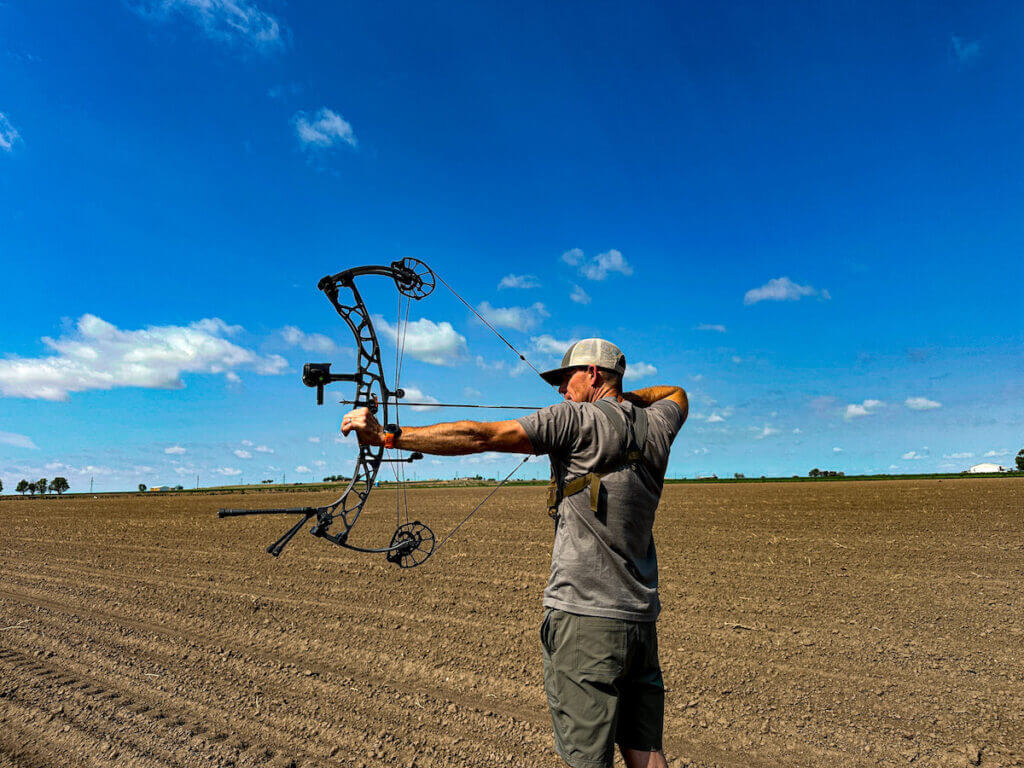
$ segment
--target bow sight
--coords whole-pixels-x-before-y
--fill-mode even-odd
[[[325,386],[333,382],[341,381],[354,382],[358,380],[358,374],[331,374],[331,363],[306,363],[303,368],[302,381],[307,387],[315,387],[317,391],[317,405],[323,405],[323,394]]]

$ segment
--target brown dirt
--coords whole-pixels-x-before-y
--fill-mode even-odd
[[[6,499],[0,508],[0,768],[12,766],[557,766],[541,683],[538,631],[551,536],[540,487],[503,490],[434,558],[417,570],[399,571],[378,555],[359,555],[300,534],[278,560],[262,552],[289,524],[289,517],[216,519],[218,506],[322,504],[317,494]],[[669,486],[657,520],[664,603],[659,637],[667,687],[666,751],[672,765],[715,766],[1024,765],[1024,597],[1024,480],[966,480]],[[412,491],[409,506],[442,535],[483,495],[482,488]],[[380,542],[391,534],[383,494],[355,531],[363,543]]]

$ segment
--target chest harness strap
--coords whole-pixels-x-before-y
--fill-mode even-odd
[[[648,427],[648,417],[643,408],[633,407],[634,421],[630,420],[618,405],[603,399],[594,403],[608,420],[617,438],[620,445],[624,445],[624,460],[605,472],[591,472],[568,481],[552,477],[548,487],[548,514],[557,521],[559,505],[563,499],[581,492],[589,487],[590,491],[590,506],[592,513],[598,511],[602,478],[643,461],[643,452],[646,442]]]

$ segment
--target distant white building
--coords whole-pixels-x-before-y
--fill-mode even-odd
[[[1004,472],[1008,471],[1008,468],[1002,466],[994,463],[981,463],[971,467],[966,471],[969,473],[991,473]]]

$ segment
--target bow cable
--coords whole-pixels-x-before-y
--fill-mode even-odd
[[[540,371],[513,345],[489,322],[468,302],[449,285],[440,274],[432,270],[436,278],[461,302],[471,311],[500,339],[528,366],[536,373],[540,376]]]
[[[530,368],[540,376],[540,372],[531,362],[474,307],[447,283],[442,276],[435,271],[431,270],[436,278],[465,306]],[[437,545],[431,554],[440,548],[532,457],[528,455],[513,468]],[[410,302],[407,297],[405,320],[401,322],[401,296],[399,302],[399,338],[396,338],[396,358],[395,391],[399,389],[401,367],[404,360],[404,351],[408,322],[408,313]],[[540,410],[534,407],[525,406],[461,404],[405,403],[410,406],[456,407],[522,410]],[[405,503],[406,521],[408,521],[408,491],[405,479],[404,467],[392,466]],[[395,397],[395,420],[398,425],[399,398]],[[341,404],[359,405],[358,402],[342,400]],[[396,449],[400,457],[401,449]]]
[[[497,490],[501,487],[527,462],[533,457],[529,455],[522,459],[501,482],[496,485],[487,496],[476,505],[470,513],[463,518],[435,547],[434,552],[438,551],[462,526],[466,522],[492,497]]]

